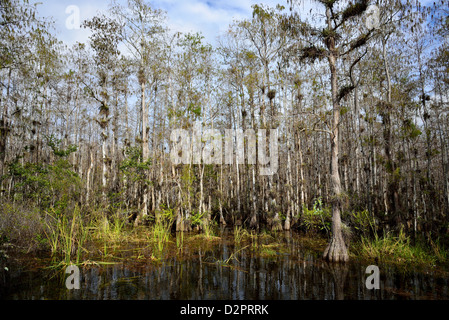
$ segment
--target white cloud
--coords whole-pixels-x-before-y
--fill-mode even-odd
[[[227,1],[213,0],[187,0],[183,1],[173,0],[155,0],[150,2],[155,7],[167,11],[168,21],[168,25],[173,31],[188,32],[202,32],[208,43],[215,43],[216,37],[222,32],[224,32],[233,21],[251,17],[252,10],[251,6],[260,2],[273,7],[280,2],[287,7],[286,0],[262,0],[258,1],[250,0],[231,0]],[[80,21],[91,18],[99,12],[106,12],[110,1],[98,0],[44,0],[42,5],[38,5],[38,11],[41,16],[51,16],[55,19],[58,38],[70,45],[76,42],[88,42],[89,31],[85,29],[74,29],[70,30],[66,28],[66,20],[68,16],[65,11],[68,6],[75,5],[80,8]],[[126,4],[126,0],[119,0],[120,3]],[[34,0],[36,2],[43,0]]]
[[[252,5],[262,2],[267,5],[273,7],[280,2],[286,6],[286,1],[278,1],[274,0],[266,1],[242,0],[219,1],[215,0],[188,0],[184,1],[164,0],[156,0],[155,5],[167,11],[169,21],[169,25],[173,30],[183,32],[197,32],[201,31],[205,37],[207,42],[211,43],[215,43],[216,37],[226,30],[233,21],[251,17],[252,13]]]
[[[247,16],[248,9],[232,5],[230,2],[218,2],[192,0],[175,2],[170,0],[156,2],[161,8],[167,11],[169,27],[175,31],[186,32],[201,32],[205,37],[207,41],[213,43],[218,35],[227,28],[230,23],[235,19],[240,19]],[[250,9],[250,4],[248,8]]]
[[[106,12],[108,5],[108,1],[90,0],[44,0],[46,1],[38,0],[34,0],[34,2],[40,3],[37,8],[40,17],[52,17],[55,22],[56,34],[59,39],[70,45],[74,44],[76,42],[82,42],[86,43],[90,34],[88,30],[83,28],[75,29],[67,28],[66,20],[71,18],[70,13],[65,10],[70,6],[75,6],[79,8],[79,23],[82,23],[84,20],[89,19],[101,12]]]

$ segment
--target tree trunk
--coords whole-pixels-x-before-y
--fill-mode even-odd
[[[147,126],[148,112],[146,108],[145,99],[145,80],[141,78],[141,118],[142,116],[141,122],[142,126],[141,130],[142,162],[147,162],[149,155],[149,151],[147,133]],[[147,183],[148,182],[144,181],[143,186],[142,198],[141,209],[139,215],[135,221],[135,226],[139,225],[144,217],[148,215],[148,190]],[[145,181],[148,177],[148,170],[145,170]]]
[[[338,84],[337,81],[336,58],[338,53],[335,50],[335,41],[334,37],[330,37],[327,42],[329,53],[328,59],[331,73],[331,87],[332,93],[333,115],[331,139],[331,187],[333,200],[332,207],[332,237],[329,244],[324,253],[323,258],[331,261],[340,262],[345,262],[349,260],[349,258],[346,246],[342,236],[341,211],[341,183],[338,169],[339,149],[339,119],[340,115],[339,104],[337,93]],[[327,8],[326,13],[329,30],[332,30],[331,17],[331,13],[329,8]]]

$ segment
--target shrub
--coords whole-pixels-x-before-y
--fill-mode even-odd
[[[374,235],[376,233],[376,229],[374,217],[370,214],[368,210],[364,210],[362,211],[352,211],[349,215],[350,224],[357,234],[365,237],[370,235]]]
[[[20,247],[28,252],[36,249],[40,249],[46,242],[40,237],[43,231],[43,221],[40,216],[39,211],[31,206],[18,205],[9,203],[0,203],[0,238],[3,239],[2,242],[8,242]]]
[[[76,172],[72,171],[72,165],[66,158],[70,153],[76,151],[76,147],[70,146],[66,150],[56,147],[56,143],[61,143],[53,139],[48,142],[57,158],[52,164],[38,163],[22,163],[18,157],[13,162],[9,163],[7,177],[12,178],[14,182],[12,192],[13,199],[25,201],[31,201],[37,204],[42,209],[52,207],[57,205],[62,206],[66,205],[71,201],[78,201],[81,188],[81,180]]]
[[[329,233],[331,225],[331,210],[328,208],[323,206],[321,198],[317,198],[314,203],[312,209],[309,210],[306,205],[303,208],[303,212],[301,221],[300,226],[308,232],[322,232]]]

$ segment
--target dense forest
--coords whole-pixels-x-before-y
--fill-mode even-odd
[[[112,1],[107,11],[81,23],[90,36],[89,41],[68,47],[57,38],[52,18],[39,16],[39,6],[24,0],[2,0],[0,6],[0,176],[0,242],[26,243],[30,250],[48,242],[42,240],[54,221],[75,221],[75,212],[83,219],[98,218],[106,224],[120,218],[132,227],[149,227],[168,216],[172,218],[172,232],[205,231],[212,227],[241,227],[251,230],[294,230],[328,237],[329,245],[323,257],[331,261],[347,261],[349,243],[363,237],[373,239],[386,234],[405,236],[414,243],[420,242],[430,247],[447,245],[449,229],[449,37],[448,1],[425,3],[399,0],[316,1],[313,12],[305,12],[302,1],[290,1],[287,6],[253,5],[252,18],[233,22],[212,46],[199,34],[183,34],[169,30],[165,12],[142,0],[128,0],[126,5]],[[195,138],[202,153],[208,148],[212,161],[189,158],[181,163],[175,161],[174,149],[193,145]],[[201,134],[207,129],[222,133],[213,137]],[[231,129],[230,143],[220,140]],[[370,16],[367,11],[372,4],[379,10]],[[271,175],[265,172],[267,165],[271,166]]]

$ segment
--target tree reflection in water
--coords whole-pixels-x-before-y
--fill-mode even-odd
[[[55,277],[55,271],[44,269],[29,271],[11,267],[9,272],[0,278],[0,296],[4,299],[175,299],[194,300],[198,299],[267,300],[273,299],[286,300],[321,299],[331,300],[352,299],[449,299],[448,277],[434,272],[404,271],[394,267],[380,266],[381,274],[381,290],[368,290],[365,286],[366,276],[365,271],[367,266],[355,261],[344,264],[340,263],[329,263],[322,260],[321,252],[307,251],[296,236],[287,236],[282,244],[283,250],[269,256],[262,255],[251,247],[237,247],[225,241],[195,249],[190,248],[185,250],[189,255],[172,257],[161,263],[131,264],[118,264],[110,266],[98,266],[80,267],[81,275],[81,290],[67,290],[64,285],[65,274],[62,269]]]

